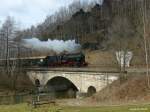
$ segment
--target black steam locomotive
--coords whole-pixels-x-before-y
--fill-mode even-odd
[[[40,66],[51,67],[62,67],[60,66],[69,67],[82,67],[87,66],[87,63],[85,61],[85,55],[82,53],[77,53],[75,54],[67,54],[56,56],[58,55],[54,56],[48,56],[44,59],[41,61]]]

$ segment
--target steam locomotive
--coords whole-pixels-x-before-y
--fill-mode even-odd
[[[40,62],[39,66],[50,67],[62,67],[60,66],[69,67],[82,67],[87,66],[87,63],[85,61],[85,55],[82,53],[77,53],[75,54],[67,54],[56,56],[48,56],[42,60],[41,59],[41,64]]]

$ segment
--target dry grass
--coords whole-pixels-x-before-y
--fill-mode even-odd
[[[91,107],[83,107],[79,106],[75,107],[74,105],[74,107],[70,107],[66,106],[65,107],[57,106],[43,106],[35,109],[30,107],[25,104],[21,104],[17,105],[1,105],[0,108],[0,112],[130,112],[134,111],[141,112],[148,112],[150,111],[150,107],[149,105],[145,105],[129,106],[130,105],[122,106],[107,106]]]
[[[128,102],[145,102],[150,101],[150,96],[149,91],[147,86],[146,77],[145,75],[135,75],[133,76],[128,76],[126,80],[121,83],[120,82],[119,80],[118,80],[114,82],[106,88],[105,88],[101,91],[90,98],[90,100],[93,100],[99,102],[125,102],[123,103]]]
[[[90,66],[98,66],[111,67],[115,67],[117,63],[116,58],[114,53],[110,52],[103,52],[99,50],[94,50],[96,51],[86,51],[85,54],[86,58],[85,56],[87,62],[88,62]]]

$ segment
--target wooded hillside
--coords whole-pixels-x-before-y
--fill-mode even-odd
[[[122,47],[123,46],[127,47],[131,49],[135,49],[141,47],[142,42],[141,39],[143,36],[143,20],[142,22],[143,16],[143,7],[143,3],[146,2],[146,9],[148,9],[146,13],[148,14],[147,18],[149,18],[149,6],[150,2],[147,0],[104,0],[102,4],[89,4],[77,2],[72,3],[68,8],[64,8],[60,9],[60,11],[53,15],[47,17],[45,21],[37,26],[37,27],[32,26],[31,29],[26,30],[22,33],[22,37],[24,38],[35,37],[42,39],[40,40],[55,39],[64,39],[62,40],[74,39],[81,44],[82,44],[83,48],[98,49],[115,49],[119,47],[118,43],[123,43]],[[146,26],[149,27],[149,25]],[[124,45],[127,44],[129,45]]]

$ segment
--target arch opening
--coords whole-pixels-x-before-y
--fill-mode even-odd
[[[91,96],[96,93],[96,88],[92,86],[88,87],[87,95],[90,96]]]
[[[40,83],[39,79],[36,79],[35,81],[35,85],[36,87],[40,87]]]
[[[76,86],[69,80],[66,78],[58,76],[59,77],[55,77],[51,79],[47,82],[46,87],[49,92],[54,93],[55,97],[58,98],[76,98],[76,93],[78,90]]]

